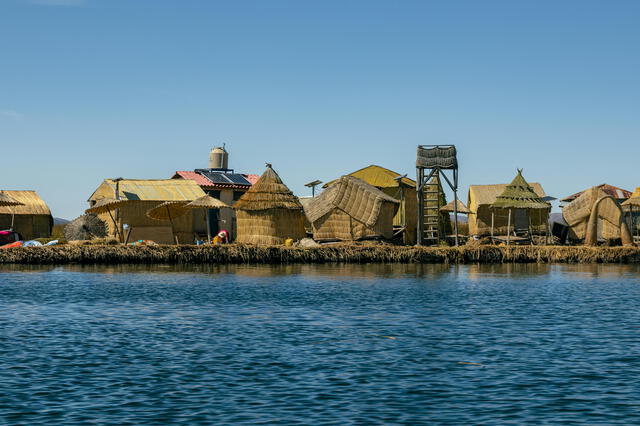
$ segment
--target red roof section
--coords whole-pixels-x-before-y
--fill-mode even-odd
[[[248,187],[247,185],[218,183],[213,182],[201,174],[193,171],[177,171],[172,178],[177,179],[175,178],[189,179],[194,181],[201,187],[205,189],[242,189],[246,190]],[[261,176],[253,174],[242,174],[253,186]]]
[[[243,174],[244,177],[253,185],[259,180],[260,176],[261,175],[251,174]]]
[[[201,174],[191,171],[177,171],[173,177],[174,179],[176,178],[189,179],[195,181],[199,186],[204,187],[209,187],[213,186],[213,182],[212,182]]]
[[[631,197],[632,192],[627,190],[610,185],[606,184],[596,186],[601,189],[608,195],[609,195],[615,199],[620,200],[625,200]],[[559,201],[564,202],[570,202],[582,195],[584,191],[582,191],[565,198]]]

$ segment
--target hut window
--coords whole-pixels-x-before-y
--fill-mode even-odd
[[[219,200],[221,195],[221,191],[219,190],[210,190],[212,191],[208,191],[208,195]]]
[[[234,191],[233,194],[233,200],[236,201],[240,199],[244,193],[243,191]]]

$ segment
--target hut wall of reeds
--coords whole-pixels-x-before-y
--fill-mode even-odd
[[[468,221],[470,235],[486,236],[491,234],[492,211],[491,207],[505,190],[509,184],[496,184],[494,185],[471,185],[469,189],[467,205],[470,211]],[[533,212],[528,216],[521,210],[513,211],[512,224],[517,226],[527,224],[529,219],[531,220],[531,230],[534,235],[543,235],[547,233],[548,228],[549,210],[540,210]],[[508,209],[494,209],[494,232],[498,234],[506,234],[508,226]],[[541,198],[546,196],[543,187],[538,183],[528,183],[536,195]]]
[[[261,245],[281,245],[288,237],[297,240],[305,237],[303,206],[269,164],[265,171],[260,178],[232,207],[236,210],[237,222],[237,235],[236,242],[241,243]]]
[[[25,240],[37,238],[46,238],[50,237],[53,226],[53,218],[49,208],[46,204],[35,191],[27,190],[7,190],[3,192],[24,205],[8,207],[0,207],[0,229],[8,229],[11,227],[12,213],[14,214],[14,230],[21,234]]]
[[[575,241],[589,240],[588,244],[594,244],[598,240],[614,240],[621,239],[625,244],[630,241],[625,241],[630,234],[623,217],[622,209],[616,200],[598,187],[591,187],[563,208],[563,217],[569,226],[569,239]]]
[[[386,194],[400,202],[393,219],[393,225],[395,229],[404,229],[403,237],[406,244],[413,245],[416,241],[417,215],[417,200],[416,185],[415,181],[407,177],[403,177],[398,173],[378,165],[371,165],[351,173],[347,175],[360,179],[369,184],[379,189]],[[323,184],[323,188],[329,188],[336,180]]]
[[[640,187],[637,187],[630,197],[622,203],[622,208],[625,215],[625,219],[631,233],[635,238],[640,238]]]
[[[196,236],[200,238],[206,235],[205,211],[195,209],[183,216],[173,219],[173,231],[170,223],[149,218],[146,213],[151,209],[166,201],[191,201],[205,195],[201,188],[191,180],[163,179],[161,180],[121,180],[118,185],[119,198],[128,202],[118,207],[112,214],[118,227],[122,229],[123,225],[127,224],[130,230],[129,241],[144,240],[151,240],[161,244],[174,244],[174,233],[178,237],[178,241],[183,244],[193,243]],[[90,207],[99,199],[106,198],[115,198],[116,182],[107,178],[94,192],[89,199]],[[117,238],[116,226],[108,213],[101,213],[97,216],[108,224],[109,230],[109,235]]]
[[[393,221],[400,202],[377,188],[351,176],[344,176],[322,192],[319,196],[312,200],[305,209],[306,216],[312,225],[314,240],[319,241],[333,241],[337,240],[350,241],[368,238],[380,238],[391,239],[393,235]]]

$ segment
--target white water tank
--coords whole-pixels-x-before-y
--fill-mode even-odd
[[[228,169],[228,153],[224,147],[215,147],[210,151],[209,158],[209,169]]]

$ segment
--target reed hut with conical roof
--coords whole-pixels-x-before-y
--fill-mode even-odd
[[[375,238],[391,239],[393,235],[393,227],[394,217],[399,206],[400,202],[377,188],[357,178],[350,176],[343,176],[318,196],[312,199],[305,208],[305,214],[312,225],[314,240],[319,241],[333,241],[337,240],[348,241]]]
[[[499,227],[497,228],[506,234],[506,240],[508,244],[511,240],[512,232],[515,234],[518,230],[525,232],[529,237],[534,234],[534,226],[543,228],[537,231],[542,231],[548,235],[548,220],[551,207],[549,203],[542,200],[524,178],[522,175],[522,169],[518,169],[518,173],[511,183],[505,187],[503,191],[491,206],[492,216],[492,237],[496,231],[496,218],[506,219],[507,223],[506,229]]]
[[[300,239],[305,237],[303,206],[298,199],[282,181],[269,163],[266,170],[259,179],[232,207],[236,210],[237,220],[237,235],[236,242],[260,245],[282,245],[287,238]]]

